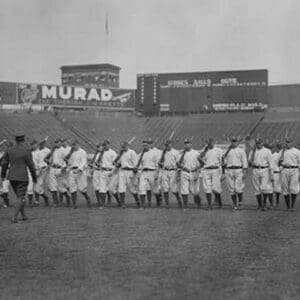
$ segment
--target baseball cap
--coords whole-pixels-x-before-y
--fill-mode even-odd
[[[237,142],[238,141],[237,137],[234,136],[231,138],[231,142]]]
[[[107,139],[105,139],[102,143],[103,146],[106,146],[110,144],[110,141]]]
[[[184,144],[188,144],[192,143],[191,139],[187,138],[184,140]]]
[[[260,138],[256,138],[256,142],[255,140],[256,144],[262,144],[263,142],[264,141]]]
[[[288,143],[292,143],[293,142],[292,138],[289,138],[289,137],[285,139],[285,142]]]

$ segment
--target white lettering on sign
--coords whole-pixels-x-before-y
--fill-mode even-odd
[[[105,89],[101,89],[101,100],[104,101],[108,101],[112,100],[112,95],[113,97],[111,90]]]
[[[48,98],[56,99],[57,97],[57,91],[56,86],[49,87],[47,86],[42,86],[42,97],[43,99]]]
[[[85,88],[77,87],[75,87],[74,90],[74,100],[86,100],[86,95],[87,93]]]
[[[101,100],[99,95],[96,89],[94,88],[92,88],[89,93],[87,99],[88,101],[93,100],[99,101]]]
[[[71,87],[67,87],[61,86],[59,88],[59,96],[60,98],[65,100],[70,99],[72,95],[72,91]]]

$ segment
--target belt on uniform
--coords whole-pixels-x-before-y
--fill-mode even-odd
[[[217,166],[207,166],[209,167],[204,167],[204,169],[208,170],[219,169],[219,167]]]
[[[178,169],[174,168],[170,168],[164,167],[163,170],[170,171],[174,171]]]
[[[73,170],[77,170],[79,168],[76,166],[74,166],[69,169]]]
[[[196,172],[198,170],[196,169],[192,169],[190,170],[186,168],[181,169],[185,172],[190,173]]]
[[[258,169],[264,169],[269,167],[267,166],[258,166],[254,165],[253,168]]]
[[[228,166],[227,169],[240,169],[243,167],[241,166]]]
[[[63,167],[62,166],[53,164],[52,167],[53,168],[59,169]]]
[[[113,169],[114,168],[109,168],[103,167],[99,169],[102,171],[112,171]]]
[[[145,168],[143,169],[141,170],[143,171],[157,171],[155,169]]]
[[[129,167],[123,167],[125,168],[121,168],[121,170],[130,171],[132,171],[134,169]]]
[[[272,173],[277,174],[281,173],[279,172],[281,171],[275,171]]]
[[[291,166],[283,165],[282,167],[286,169],[295,169],[299,167],[297,166]]]

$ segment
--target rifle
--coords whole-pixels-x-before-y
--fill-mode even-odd
[[[143,157],[146,151],[145,150],[144,148],[143,150],[138,161],[136,166],[133,171],[135,172],[133,173],[137,173],[138,170],[141,163]]]
[[[0,142],[0,146],[1,146],[7,142],[7,141],[8,140],[4,139]]]
[[[203,150],[200,154],[198,158],[199,164],[200,162],[200,167],[202,168],[205,164],[204,159],[203,161],[204,157],[209,149],[209,145],[207,144],[206,144]]]
[[[52,162],[51,161],[54,151],[57,149],[57,145],[54,145],[49,153],[44,159],[44,160],[48,165]]]
[[[232,148],[232,144],[230,144],[227,149],[226,151],[222,157],[222,172],[224,175],[225,171],[226,165],[225,163],[225,160]],[[239,137],[237,147],[240,144],[243,139],[240,139]]]
[[[284,160],[284,156],[286,149],[286,144],[284,143],[281,154],[280,158],[278,162],[279,167],[282,166],[283,160]],[[288,139],[288,130],[286,130],[285,136],[285,140]]]
[[[187,150],[188,149],[184,149],[180,158],[177,164],[178,168],[177,175],[177,181],[179,181],[181,176],[181,171],[183,166],[182,166],[185,154],[186,154]]]
[[[125,151],[124,147],[123,149],[122,147],[118,155],[113,162],[113,166],[114,165],[118,168],[120,168],[121,165],[120,165],[119,161],[124,153]],[[128,141],[126,141],[128,144],[129,145],[135,140],[136,136],[135,136]]]
[[[256,143],[253,148],[251,156],[248,165],[249,163],[249,167],[253,167],[254,163],[254,159],[256,150]]]
[[[167,151],[167,145],[165,145],[165,147],[163,151],[158,164],[159,168],[162,168],[164,164],[165,155]],[[169,138],[168,139],[168,140],[172,140],[173,137],[175,133],[175,130],[173,130]]]

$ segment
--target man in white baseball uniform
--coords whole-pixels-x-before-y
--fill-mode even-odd
[[[165,148],[162,153],[159,162],[159,166],[161,174],[161,186],[163,191],[165,203],[166,207],[169,208],[169,192],[173,193],[177,199],[178,207],[182,208],[182,205],[178,190],[177,177],[177,165],[179,161],[180,157],[180,152],[172,147],[173,141],[169,139],[165,144]]]
[[[67,208],[70,204],[70,196],[68,193],[69,188],[68,181],[69,175],[67,169],[66,168],[59,178],[60,182],[60,185],[65,187],[66,188],[66,192],[64,188],[63,190],[58,192],[59,200],[60,205],[63,205],[63,200],[65,196],[66,202],[66,203]],[[71,150],[72,147],[68,144],[68,139],[66,138],[62,138],[60,139],[61,143],[61,147],[64,152],[65,152],[65,156],[69,154]]]
[[[97,200],[99,208],[102,209],[105,207],[105,204],[107,192],[111,191],[114,192],[114,196],[119,204],[119,199],[118,194],[114,191],[114,187],[112,187],[112,178],[115,167],[113,163],[117,156],[117,154],[114,150],[110,148],[110,143],[108,140],[104,140],[102,144],[102,150],[97,155],[95,161],[95,168],[94,175],[98,177],[99,187],[98,192],[99,190],[99,197]]]
[[[73,208],[77,208],[77,191],[79,191],[84,197],[89,208],[91,204],[90,199],[87,193],[88,182],[87,179],[87,155],[86,151],[81,148],[77,140],[72,140],[72,147],[71,152],[64,158],[67,164],[69,169],[68,181],[73,205]]]
[[[137,165],[141,172],[140,175],[138,187],[139,193],[140,198],[142,207],[145,208],[146,193],[147,195],[148,207],[151,207],[151,191],[153,190],[155,183],[155,179],[157,164],[157,152],[151,149],[150,148],[150,143],[147,139],[143,141],[143,150],[138,156],[138,161]],[[135,173],[138,171],[135,167],[134,171]]]
[[[162,154],[162,151],[156,147],[154,146],[154,142],[152,138],[149,138],[149,141],[150,149],[156,153],[156,169],[155,180],[153,185],[152,190],[148,190],[147,193],[148,203],[151,202],[152,192],[153,191],[154,194],[156,199],[156,206],[159,208],[162,202],[161,185],[161,173],[159,172],[159,168],[158,163],[160,158]]]
[[[61,148],[61,143],[60,139],[57,139],[50,153],[45,159],[50,165],[48,180],[49,189],[50,189],[52,196],[54,206],[57,207],[59,203],[58,200],[58,192],[63,193],[61,194],[67,195],[67,189],[68,187],[66,183],[65,176],[64,172],[62,172],[64,167],[65,167],[65,163],[64,159],[66,155],[66,151],[62,146]],[[69,197],[67,197],[68,201],[66,202],[68,207],[70,203]]]
[[[273,191],[275,194],[276,203],[276,207],[280,206],[279,205],[279,201],[281,192],[281,181],[280,177],[281,169],[279,165],[280,155],[280,151],[282,147],[281,143],[278,141],[277,141],[273,144],[272,151],[272,158],[274,170],[273,171],[274,176],[273,187]],[[272,196],[273,198],[273,193]]]
[[[269,192],[269,187],[273,179],[273,166],[272,155],[271,151],[263,146],[263,142],[261,138],[257,138],[255,144],[254,149],[250,151],[249,156],[249,166],[251,166],[253,170],[252,173],[252,180],[258,204],[258,209],[265,211],[266,209],[267,200]]]
[[[238,146],[239,141],[236,137],[232,137],[230,147],[223,158],[226,170],[225,174],[226,178],[226,182],[231,196],[233,204],[235,210],[241,207],[243,199],[243,191],[245,186],[244,181],[246,177],[246,174],[248,166],[247,158],[245,150]]]
[[[137,155],[135,151],[129,148],[129,143],[126,141],[121,144],[121,151],[117,158],[115,159],[114,164],[118,169],[118,191],[120,198],[120,206],[125,208],[125,194],[128,189],[132,194],[138,207],[140,205],[137,190],[137,188],[134,183],[133,179],[134,175],[133,171],[137,163]]]
[[[280,152],[280,164],[282,168],[281,175],[282,192],[286,203],[287,209],[293,211],[295,210],[295,205],[296,199],[300,189],[299,185],[300,155],[300,150],[294,147],[292,138],[286,138],[285,143],[285,147]]]
[[[0,188],[0,197],[4,198],[3,199],[3,207],[6,208],[10,206],[9,194],[9,190],[10,184],[9,180],[5,178],[2,183],[2,188]],[[7,144],[5,151],[0,153],[0,174],[1,172],[2,159],[6,151],[14,145],[15,144],[11,141],[10,140]]]
[[[208,209],[212,209],[212,192],[215,196],[215,201],[220,209],[222,206],[221,194],[222,190],[221,185],[222,171],[221,166],[222,168],[222,157],[223,153],[221,149],[215,146],[214,139],[210,137],[207,142],[207,150],[204,155],[202,159],[204,164],[203,169],[203,188],[206,195],[208,205]]]
[[[200,181],[199,177],[200,165],[198,158],[200,153],[192,148],[192,139],[185,139],[184,144],[184,149],[180,155],[179,159],[178,164],[180,175],[179,177],[180,181],[180,190],[182,197],[185,210],[188,206],[188,199],[189,193],[191,193],[198,208],[201,206],[201,199],[199,194],[200,192]]]
[[[37,181],[34,187],[35,197],[35,205],[39,205],[39,201],[40,195],[44,200],[46,206],[47,206],[49,202],[49,198],[45,193],[43,185],[46,177],[47,169],[47,164],[45,161],[45,159],[49,154],[51,152],[49,148],[46,147],[46,140],[44,140],[39,143],[38,149],[36,151],[36,155],[39,157],[37,158],[38,164],[36,167]]]

